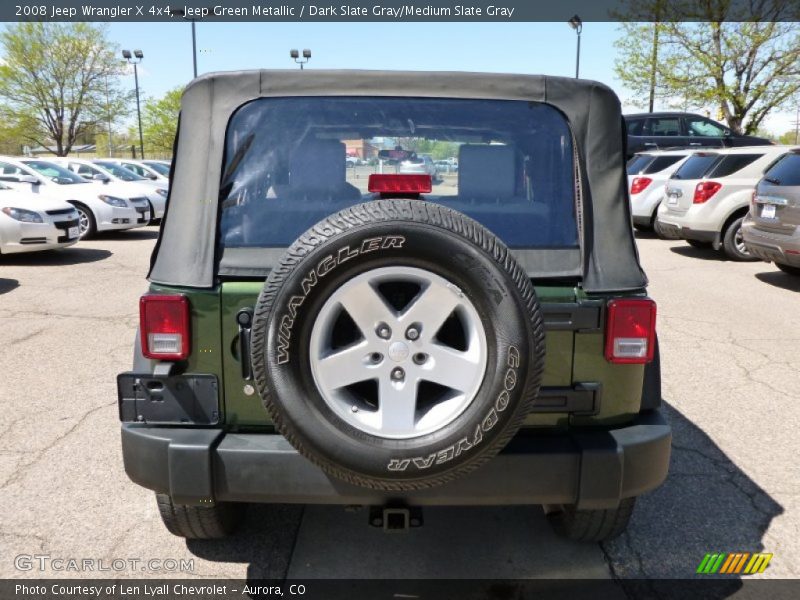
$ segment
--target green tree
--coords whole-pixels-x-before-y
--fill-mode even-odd
[[[658,30],[657,43],[658,59],[655,63],[655,96],[670,105],[704,107],[713,110],[720,109],[729,127],[737,133],[754,133],[770,111],[784,107],[800,87],[800,30],[795,23],[781,21],[780,4],[754,1],[758,14],[746,16],[760,20],[737,20],[732,11],[739,6],[729,0],[693,0],[689,3],[678,1],[665,5],[661,0],[649,0],[650,15],[658,14],[660,20],[647,23],[621,23],[621,35],[616,44],[618,54],[615,64],[615,74],[634,94],[633,103],[644,107],[650,91],[654,49],[654,30]],[[698,22],[686,22],[688,14]]]
[[[142,114],[143,136],[147,155],[171,155],[173,144],[177,129],[177,124],[183,87],[179,87],[168,91],[162,98],[146,100]]]
[[[800,143],[800,139],[798,139],[798,132],[794,129],[786,132],[777,138],[776,143],[784,145],[794,145]]]
[[[13,155],[22,154],[25,146],[31,145],[31,139],[28,134],[38,127],[38,123],[33,119],[17,119],[14,114],[3,107],[0,107],[0,154],[9,155]]]
[[[24,130],[26,139],[40,145],[54,145],[57,156],[66,156],[76,141],[93,132],[97,122],[106,123],[124,114],[130,93],[119,90],[118,79],[123,71],[123,63],[116,58],[117,48],[107,40],[107,27],[85,23],[55,23],[25,22],[7,25],[0,35],[4,64],[0,65],[0,101],[4,102],[4,113],[9,122],[17,125],[17,129]]]

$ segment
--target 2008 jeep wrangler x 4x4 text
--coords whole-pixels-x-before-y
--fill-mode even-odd
[[[637,496],[659,485],[667,475],[671,432],[660,412],[660,380],[654,304],[646,295],[646,279],[638,263],[626,190],[624,130],[618,98],[602,84],[565,78],[458,73],[250,71],[207,75],[193,81],[184,92],[167,212],[151,264],[149,292],[143,296],[133,370],[117,377],[124,463],[131,480],[156,492],[161,515],[170,532],[190,538],[218,537],[233,531],[246,503],[322,503],[379,506],[387,527],[407,526],[409,509],[426,505],[542,504],[556,529],[575,540],[606,540],[625,529]],[[411,169],[420,156],[457,157],[457,168],[433,176]]]

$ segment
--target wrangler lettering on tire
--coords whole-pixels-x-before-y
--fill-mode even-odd
[[[297,450],[332,476],[357,485],[384,490],[411,490],[439,485],[470,472],[498,453],[519,429],[539,388],[544,362],[544,331],[541,310],[531,283],[505,247],[492,233],[461,213],[429,202],[414,200],[379,200],[347,208],[313,226],[288,249],[279,266],[271,272],[255,306],[251,346],[254,378],[265,407],[277,428]]]

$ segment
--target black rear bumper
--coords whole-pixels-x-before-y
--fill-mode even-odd
[[[225,433],[221,429],[162,427],[133,424],[122,424],[122,445],[125,470],[133,481],[154,491],[170,494],[177,503],[200,504],[216,501],[328,504],[382,504],[393,501],[424,505],[576,504],[580,508],[606,508],[616,506],[620,499],[638,495],[659,486],[667,476],[671,439],[670,428],[658,410],[640,414],[632,423],[615,429],[555,435],[520,434],[495,458],[471,474],[436,488],[404,494],[387,493],[354,486],[330,477],[296,451],[280,434]]]

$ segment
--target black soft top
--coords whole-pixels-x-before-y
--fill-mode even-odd
[[[648,283],[639,263],[631,226],[630,208],[626,188],[624,127],[618,97],[605,85],[591,81],[547,76],[449,72],[415,72],[332,70],[257,70],[206,74],[192,81],[184,91],[167,214],[153,258],[149,278],[152,283],[208,289],[215,285],[216,241],[220,185],[226,130],[230,118],[239,107],[255,98],[298,96],[400,96],[527,100],[549,104],[563,113],[574,135],[577,158],[581,259],[577,264],[568,252],[548,257],[546,270],[530,272],[532,277],[556,274],[579,276],[586,292],[619,291],[641,289]]]

